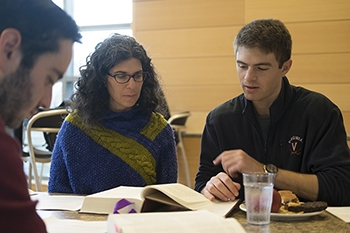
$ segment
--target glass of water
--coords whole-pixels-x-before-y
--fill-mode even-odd
[[[274,181],[274,174],[270,173],[243,173],[243,182],[245,190],[245,200],[247,219],[248,224],[259,225],[265,225],[270,223],[270,214],[272,201]]]

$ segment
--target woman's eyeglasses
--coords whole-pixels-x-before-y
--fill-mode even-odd
[[[131,78],[133,78],[135,82],[142,82],[147,78],[148,74],[147,72],[140,72],[133,75],[129,75],[125,73],[117,73],[113,75],[109,73],[106,74],[114,78],[115,81],[120,84],[124,84],[129,82]]]

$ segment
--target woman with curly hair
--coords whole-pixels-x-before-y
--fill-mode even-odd
[[[57,137],[52,156],[48,192],[86,194],[91,194],[123,185],[130,186],[144,186],[152,184],[172,183],[177,181],[177,165],[176,148],[173,130],[163,116],[167,109],[166,102],[154,67],[144,48],[132,37],[118,34],[114,34],[97,45],[94,52],[87,57],[87,63],[80,68],[81,75],[76,84],[77,91],[73,94],[71,107],[72,111],[66,118]]]

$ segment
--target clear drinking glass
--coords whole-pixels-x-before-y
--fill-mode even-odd
[[[245,190],[245,200],[247,219],[248,224],[259,225],[265,225],[270,223],[270,215],[272,200],[274,181],[274,174],[270,173],[243,173],[243,182]]]

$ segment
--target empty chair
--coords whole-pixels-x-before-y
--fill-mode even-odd
[[[25,129],[25,133],[27,138],[27,145],[23,145],[23,160],[29,162],[29,187],[31,187],[32,173],[32,167],[34,174],[35,186],[37,191],[41,191],[41,186],[42,172],[40,177],[39,177],[36,164],[38,162],[43,163],[47,163],[51,162],[52,150],[55,142],[56,136],[60,128],[65,117],[68,113],[66,109],[54,109],[50,110],[42,111],[35,115],[29,120],[27,125]],[[45,146],[39,147],[33,144],[33,132],[43,132],[45,138],[46,144]]]
[[[172,115],[168,120],[168,122],[174,130],[177,147],[179,147],[181,151],[181,153],[183,160],[187,184],[188,187],[191,187],[191,183],[190,172],[187,158],[182,138],[182,133],[185,131],[186,127],[185,125],[188,118],[191,115],[189,111],[185,111],[187,112],[183,112],[176,114]]]

